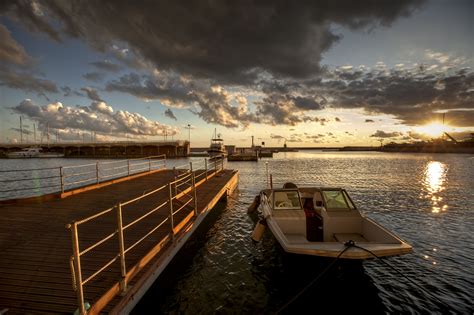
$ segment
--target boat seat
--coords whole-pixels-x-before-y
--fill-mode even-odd
[[[356,233],[336,233],[333,235],[335,240],[339,242],[344,243],[351,240],[357,243],[358,242],[368,242],[368,240],[367,239],[363,237],[363,235]]]
[[[323,200],[320,192],[315,192],[313,196],[313,198],[314,208],[318,208],[323,206]]]

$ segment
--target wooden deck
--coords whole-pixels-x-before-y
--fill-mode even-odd
[[[90,216],[124,201],[132,199],[153,189],[165,185],[174,179],[173,171],[164,170],[88,191],[61,199],[55,199],[37,203],[0,205],[0,310],[9,309],[6,314],[68,313],[72,314],[78,307],[76,295],[72,285],[73,281],[70,265],[70,258],[72,254],[71,233],[65,226],[76,220]],[[169,256],[180,242],[184,242],[194,227],[200,223],[205,215],[228,190],[233,190],[238,183],[238,172],[224,169],[207,180],[202,179],[197,187],[197,215],[183,225],[179,223],[185,218],[189,218],[195,207],[187,206],[174,217],[175,234],[170,234],[170,224],[165,224],[159,228],[146,239],[126,254],[127,271],[133,274],[129,282],[129,290],[121,295],[116,295],[108,304],[104,303],[104,294],[116,292],[121,276],[119,259],[84,286],[84,300],[93,306],[92,311],[113,312],[129,307],[131,300],[135,303],[140,296],[140,290],[152,276],[156,278],[157,267],[163,269],[169,261]],[[117,226],[117,213],[113,211],[78,227],[81,251],[115,231]],[[113,237],[97,248],[83,255],[81,261],[83,281],[119,253],[117,237]],[[124,241],[127,247],[134,243],[165,218],[169,216],[169,206],[165,206],[124,231]],[[122,208],[124,226],[146,213],[167,199],[170,190],[164,190]],[[179,198],[173,202],[175,209],[185,201]]]

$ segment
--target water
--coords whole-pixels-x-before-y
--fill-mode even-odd
[[[347,189],[362,212],[394,232],[414,246],[413,254],[390,258],[388,262],[432,294],[427,294],[415,285],[405,280],[379,261],[365,261],[362,266],[339,266],[320,280],[284,311],[288,313],[329,310],[333,313],[417,313],[472,314],[474,294],[474,249],[472,237],[474,229],[473,209],[474,193],[474,159],[471,155],[438,154],[352,153],[308,151],[304,152],[280,153],[266,161],[276,183],[291,181],[301,184],[313,183],[326,186],[341,186]],[[184,247],[135,308],[134,314],[163,313],[275,313],[323,270],[331,260],[314,257],[302,257],[285,254],[269,232],[260,244],[253,244],[250,239],[254,223],[245,211],[259,190],[265,187],[265,164],[263,160],[257,163],[245,162],[228,163],[228,167],[238,169],[240,173],[239,187],[227,204],[221,204],[212,215]]]
[[[265,161],[277,186],[289,180],[298,184],[313,184],[325,186],[338,186],[346,188],[361,211],[410,243],[415,248],[412,254],[390,258],[387,261],[414,281],[416,285],[407,281],[379,261],[367,261],[360,265],[339,265],[312,286],[284,311],[288,313],[328,310],[332,313],[414,313],[472,314],[474,310],[474,246],[471,238],[474,230],[474,157],[470,155],[444,154],[418,154],[334,152],[302,151],[275,154],[274,158],[258,162],[230,162],[227,166],[241,171],[239,187],[226,204],[221,202],[196,232],[135,308],[134,314],[167,313],[274,313],[321,273],[332,260],[285,254],[268,230],[260,244],[253,244],[250,239],[254,223],[246,212],[255,195],[265,186]],[[83,164],[91,162],[84,160],[57,159],[53,160],[0,160],[0,169]],[[169,160],[167,165],[187,163],[188,159]],[[432,293],[430,295],[419,289],[417,285]]]

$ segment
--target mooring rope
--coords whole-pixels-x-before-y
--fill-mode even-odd
[[[284,310],[295,301],[308,289],[324,276],[333,266],[339,259],[342,255],[342,254],[355,245],[354,242],[350,241],[343,244],[346,246],[329,265],[324,269],[322,273],[321,273],[307,285],[296,295],[284,305],[277,311],[277,314],[281,313]]]
[[[343,244],[346,246],[330,264],[314,279],[307,285],[296,295],[278,310],[277,314],[281,313],[284,310],[295,301],[308,289],[313,285],[327,273],[338,260],[342,255],[347,250],[352,247],[360,249],[370,254],[378,260],[382,261],[386,265],[411,283],[425,293],[435,300],[441,302],[446,308],[452,308],[438,297],[434,295],[405,275],[387,262],[381,257],[369,250],[360,246],[356,245],[354,241],[351,240]]]
[[[387,262],[381,257],[377,256],[376,254],[369,250],[353,243],[353,247],[363,250],[370,254],[390,268],[407,280],[412,284],[428,295],[435,300],[441,302],[445,307],[450,308],[452,308],[450,306],[437,296],[436,296],[408,277],[400,271],[391,265]]]

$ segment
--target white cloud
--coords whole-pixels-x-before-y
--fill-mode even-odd
[[[38,122],[39,129],[45,130],[47,125],[50,129],[61,131],[60,134],[68,135],[69,139],[74,134],[85,132],[95,132],[101,135],[120,137],[126,135],[130,135],[138,137],[155,136],[167,134],[172,135],[177,134],[177,128],[165,125],[156,121],[150,120],[138,113],[134,113],[120,110],[114,111],[112,107],[104,102],[92,102],[90,106],[65,106],[60,102],[51,103],[44,106],[35,105],[31,100],[26,99],[12,109],[16,112],[26,116],[34,121]]]

